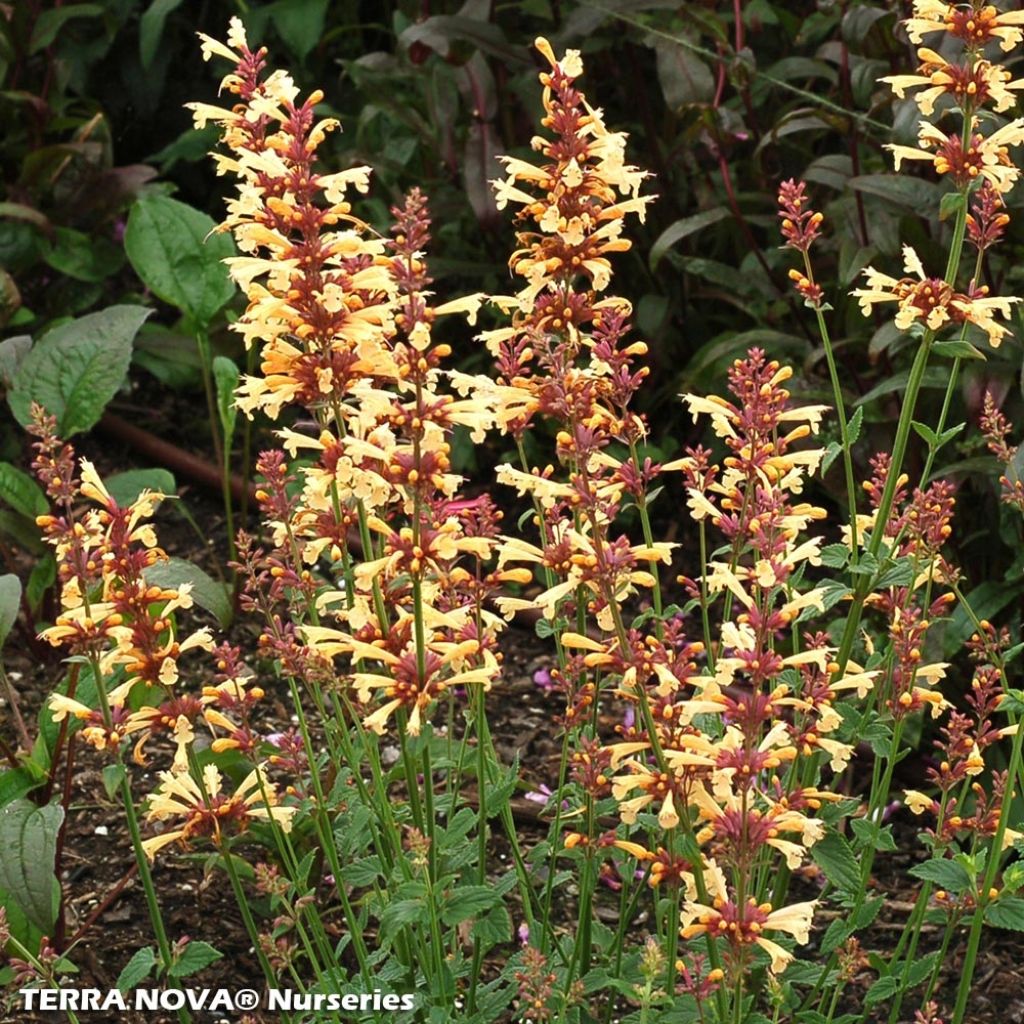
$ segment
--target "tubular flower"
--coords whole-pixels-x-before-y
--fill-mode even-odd
[[[867,317],[876,303],[895,302],[899,305],[894,322],[899,329],[906,330],[917,320],[934,332],[949,324],[973,323],[986,332],[990,345],[996,349],[1010,330],[995,320],[996,315],[1009,318],[1014,304],[1020,301],[1019,296],[989,297],[987,286],[970,287],[967,293],[958,292],[943,279],[927,277],[919,258],[911,247],[904,246],[904,271],[915,276],[896,279],[869,267],[864,272],[868,286],[851,292],[859,300],[861,311]]]
[[[274,820],[284,832],[289,832],[296,808],[280,804],[275,784],[266,779],[263,769],[258,767],[248,774],[232,795],[222,793],[222,775],[214,765],[207,765],[203,771],[202,785],[189,774],[162,773],[160,785],[150,798],[147,820],[185,819],[180,827],[144,840],[142,846],[151,862],[159,850],[176,841],[185,847],[196,838],[209,837],[218,847],[222,841],[224,831],[229,825],[238,833],[246,831],[252,821]]]
[[[1009,52],[1023,40],[1020,26],[1024,25],[1024,11],[1003,12],[990,4],[956,4],[946,3],[941,0],[914,0],[912,17],[903,22],[911,40],[914,44],[920,44],[924,36],[943,31],[960,40],[970,49],[979,49],[992,40],[999,39],[1002,51]]]
[[[959,135],[947,135],[931,122],[921,122],[918,138],[920,148],[892,144],[885,146],[894,156],[895,169],[899,171],[904,160],[931,161],[936,172],[940,175],[949,174],[958,188],[963,188],[978,177],[988,180],[1001,194],[1009,191],[1019,179],[1020,169],[1011,161],[1010,148],[1024,143],[1024,119],[1017,119],[1001,127],[987,137],[973,130],[966,148]],[[977,124],[976,117],[972,122],[972,130]]]
[[[897,97],[904,98],[908,90],[914,90],[913,97],[923,115],[929,117],[933,114],[936,101],[945,94],[951,96],[957,104],[977,109],[991,102],[996,112],[1005,112],[1018,102],[1017,92],[1024,88],[1024,80],[1013,80],[1009,71],[984,59],[960,64],[951,63],[933,49],[922,48],[917,51],[921,63],[916,74],[887,76],[880,80],[891,86]]]

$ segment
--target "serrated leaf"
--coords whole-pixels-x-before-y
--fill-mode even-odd
[[[939,438],[933,429],[920,422],[915,420],[910,423],[917,434],[931,447],[937,449],[939,445]]]
[[[985,922],[995,927],[1017,931],[1024,931],[1024,899],[1012,896],[1003,896],[988,905],[985,910],[984,917]]]
[[[901,559],[889,565],[884,567],[877,577],[873,580],[872,589],[883,589],[891,587],[908,586],[914,579],[914,565],[912,559]]]
[[[234,255],[234,245],[226,234],[210,234],[216,226],[210,216],[165,195],[149,195],[137,200],[130,212],[125,233],[125,247],[129,260],[143,282],[160,298],[181,310],[198,326],[206,326],[235,293],[235,287],[222,260]]]
[[[897,849],[892,833],[891,826],[880,827],[877,823],[864,818],[855,818],[850,821],[851,829],[863,847],[884,851],[893,851]]]
[[[501,903],[501,897],[491,885],[466,885],[453,890],[446,896],[441,909],[441,917],[444,924],[451,927],[487,911]]]
[[[842,446],[837,440],[829,443],[822,459],[821,468],[822,474],[826,473],[842,451]]]
[[[172,557],[165,561],[155,563],[144,571],[145,579],[153,584],[168,588],[175,588],[184,583],[190,583],[192,587],[191,594],[196,603],[214,615],[222,626],[228,626],[232,617],[232,609],[228,592],[224,585],[215,580],[199,567],[183,559]]]
[[[6,574],[0,577],[0,647],[4,644],[17,620],[21,600],[22,588],[19,578],[13,574]]]
[[[900,989],[900,979],[894,975],[877,979],[868,990],[864,997],[865,1006],[873,1005],[883,1000],[890,999]]]
[[[858,406],[849,420],[847,424],[847,433],[848,441],[851,446],[855,444],[859,439],[861,434],[864,412],[862,406]]]
[[[909,990],[920,984],[931,974],[940,958],[940,951],[935,951],[918,959],[911,965],[907,975],[907,986]]]
[[[956,894],[964,891],[973,886],[973,881],[965,868],[960,864],[952,860],[941,858],[936,858],[914,866],[909,870],[909,874],[920,879],[930,881],[946,891]]]
[[[861,886],[861,876],[859,864],[847,840],[834,830],[830,830],[824,837],[811,848],[811,856],[830,882],[841,892],[857,892]]]
[[[116,986],[123,994],[129,992],[149,976],[153,968],[158,962],[156,954],[152,947],[142,947],[136,951],[117,977]]]
[[[224,955],[208,943],[201,941],[193,941],[188,943],[181,955],[172,965],[167,974],[173,978],[184,978],[197,973]]]
[[[133,341],[142,324],[153,311],[139,306],[111,307],[64,323],[44,334],[21,360],[7,400],[21,426],[31,423],[30,408],[34,400],[57,419],[57,431],[64,439],[92,427],[125,379],[130,361]]]
[[[105,479],[104,483],[109,493],[122,508],[131,505],[145,489],[167,495],[175,495],[177,488],[173,475],[165,469],[159,468],[130,470],[115,474]]]
[[[837,543],[824,546],[821,550],[821,561],[823,565],[832,568],[843,568],[848,562],[850,555],[850,549],[844,544]]]
[[[39,807],[25,799],[18,799],[0,809],[0,886],[18,905],[30,922],[46,934],[50,934],[57,914],[60,890],[54,872],[57,838],[65,813],[58,803]]]

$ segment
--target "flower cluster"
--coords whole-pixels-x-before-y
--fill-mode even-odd
[[[1013,49],[1022,39],[1020,13],[1000,12],[991,6],[946,4],[933,0],[915,0],[913,15],[905,24],[912,41],[919,44],[924,36],[942,32],[961,42],[961,50],[954,58],[927,47],[917,51],[921,63],[916,74],[884,77],[899,99],[911,94],[926,119],[920,122],[917,147],[889,144],[898,173],[905,161],[930,161],[937,175],[948,176],[966,203],[968,193],[981,183],[967,222],[968,238],[981,252],[997,242],[1008,219],[1001,211],[1003,195],[1016,185],[1020,172],[1011,157],[1011,149],[1024,143],[1024,119],[1017,119],[987,131],[991,118],[985,108],[1001,113],[1015,106],[1024,81],[1014,80],[1007,69],[985,58],[985,43],[998,38],[1004,51]],[[1010,331],[995,318],[1009,319],[1016,296],[992,297],[987,286],[978,282],[980,263],[964,289],[957,289],[957,264],[953,262],[943,278],[928,274],[912,247],[904,246],[904,278],[895,278],[870,267],[865,270],[867,287],[853,291],[865,315],[869,315],[876,303],[897,302],[896,326],[904,332],[918,322],[933,335],[945,327],[972,324],[984,331],[994,349]],[[959,112],[957,131],[946,132],[935,122],[949,111]]]
[[[134,738],[134,760],[145,765],[145,746],[152,737],[170,740],[175,750],[161,787],[151,798],[150,820],[185,816],[183,828],[147,839],[141,847],[150,858],[168,842],[206,835],[219,842],[222,824],[232,823],[237,831],[244,830],[249,819],[273,817],[287,831],[292,809],[277,806],[275,787],[257,771],[230,797],[222,796],[220,776],[211,766],[206,769],[205,786],[190,775],[190,758],[199,722],[214,728],[226,721],[218,707],[246,708],[263,695],[261,689],[224,677],[197,695],[182,684],[180,661],[190,650],[214,651],[211,632],[205,627],[183,636],[178,623],[180,613],[193,607],[192,583],[164,584],[156,573],[167,560],[150,519],[166,496],[147,489],[123,507],[110,493],[89,460],[76,461],[72,446],[57,440],[55,420],[36,407],[31,431],[39,438],[34,468],[57,510],[37,519],[58,560],[62,612],[40,636],[55,647],[62,647],[89,665],[94,699],[81,699],[81,672],[72,671],[67,693],[51,693],[48,704],[54,722],[76,721],[86,742],[120,762],[123,741]]]

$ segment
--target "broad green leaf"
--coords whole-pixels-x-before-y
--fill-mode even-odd
[[[55,231],[55,245],[45,255],[46,264],[63,274],[76,280],[92,283],[101,282],[116,272],[124,262],[124,252],[109,240],[67,228],[57,227]]]
[[[223,261],[235,253],[229,235],[212,233],[216,225],[208,215],[168,196],[148,195],[137,200],[130,212],[125,234],[125,246],[129,260],[143,282],[159,297],[182,311],[198,326],[205,327],[236,292]]]
[[[186,583],[192,584],[191,594],[197,604],[213,614],[223,627],[231,623],[232,609],[228,593],[224,585],[215,580],[199,567],[182,559],[172,557],[165,561],[155,563],[144,571],[144,576],[150,583],[167,588],[174,588]]]
[[[810,849],[812,858],[821,869],[829,881],[839,890],[845,892],[857,892],[861,886],[861,874],[859,864],[847,840],[836,831],[830,831]]]
[[[891,998],[900,989],[900,980],[897,976],[880,977],[875,981],[864,996],[864,1002],[867,1007]]]
[[[980,620],[993,619],[1020,594],[1023,585],[1019,582],[1011,583],[994,580],[987,580],[964,596],[975,616]],[[958,605],[947,621],[943,637],[944,656],[948,658],[955,654],[975,630],[973,617],[969,616],[965,608]]]
[[[999,928],[1017,931],[1024,931],[1024,899],[1011,896],[1002,896],[987,906],[984,915],[985,922]]]
[[[4,644],[13,627],[17,620],[22,592],[22,587],[19,578],[13,574],[0,575],[0,647]]]
[[[115,986],[123,993],[129,992],[145,979],[149,977],[158,960],[153,947],[144,947],[137,950],[119,974]]]
[[[29,921],[49,935],[55,920],[59,904],[59,886],[54,873],[57,837],[64,817],[63,809],[57,803],[39,807],[26,799],[18,799],[0,809],[0,885],[20,907]]]
[[[49,510],[49,503],[43,490],[33,477],[22,470],[6,462],[0,462],[0,499],[17,512],[33,521],[38,516],[46,514]]]
[[[114,306],[67,322],[43,335],[21,361],[7,399],[17,420],[24,426],[30,424],[30,404],[37,402],[57,419],[58,433],[66,438],[92,427],[98,420],[107,404],[124,381],[130,361],[133,341],[141,325],[152,311],[140,306]]]
[[[28,335],[18,335],[0,341],[0,382],[6,390],[10,388],[21,361],[25,354],[31,349],[33,339]]]
[[[224,955],[211,945],[202,941],[193,941],[188,943],[180,957],[173,963],[168,972],[169,976],[173,978],[181,978],[190,976],[197,973]]]
[[[145,489],[167,495],[175,495],[177,487],[174,477],[168,470],[160,468],[130,470],[115,474],[105,479],[104,483],[109,493],[122,508],[132,504]]]
[[[974,883],[966,869],[960,864],[952,860],[943,858],[936,858],[917,865],[910,869],[909,874],[917,878],[929,881],[952,893],[960,893],[972,887]]]
[[[278,0],[270,8],[275,27],[287,46],[300,60],[304,60],[323,36],[325,17],[329,0]]]
[[[485,912],[501,903],[501,897],[492,885],[467,885],[451,890],[441,907],[441,918],[445,925],[453,926]]]
[[[694,104],[710,102],[715,90],[714,76],[705,62],[681,41],[658,38],[654,46],[656,57],[656,71],[666,105],[674,110]]]

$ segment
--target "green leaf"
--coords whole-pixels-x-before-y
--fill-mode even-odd
[[[952,358],[970,359],[986,361],[986,356],[972,344],[964,340],[936,341],[931,348],[934,354]]]
[[[382,929],[392,930],[402,925],[423,922],[426,917],[426,905],[422,899],[402,899],[392,901],[385,906],[380,915],[380,925]]]
[[[25,590],[30,609],[34,615],[38,610],[40,604],[45,593],[54,583],[56,579],[56,560],[51,552],[47,552],[36,561],[29,576]]]
[[[120,790],[124,779],[126,775],[126,771],[123,765],[119,764],[109,764],[104,767],[102,771],[102,778],[104,789],[108,798],[112,800]]]
[[[109,493],[122,508],[132,504],[145,489],[167,495],[175,495],[177,487],[173,474],[162,468],[130,470],[115,474],[105,479],[104,483]]]
[[[238,385],[240,371],[232,360],[223,356],[218,356],[213,359],[212,368],[216,389],[217,409],[225,440],[224,447],[226,451],[230,451],[237,417],[237,408],[235,404],[235,390]]]
[[[208,943],[201,941],[193,941],[188,943],[181,955],[170,967],[168,975],[173,978],[184,978],[197,973],[224,955]]]
[[[22,587],[19,578],[13,574],[6,574],[0,577],[0,647],[4,644],[13,627],[17,620],[22,592]]]
[[[691,105],[709,102],[713,97],[715,89],[714,76],[704,61],[681,41],[660,37],[654,44],[656,59],[656,71],[666,105],[675,110]]]
[[[861,886],[861,874],[859,864],[847,840],[834,830],[830,830],[824,837],[811,848],[811,857],[832,884],[841,891],[849,893],[857,892]]]
[[[850,554],[850,550],[846,545],[839,543],[835,543],[827,545],[821,549],[821,561],[824,566],[831,568],[843,568],[849,560]]]
[[[17,335],[0,341],[0,383],[6,389],[10,389],[20,363],[23,358],[31,348],[32,340],[29,335]]]
[[[841,444],[837,441],[832,441],[828,445],[824,456],[822,460],[821,473],[826,473],[839,455],[841,454],[843,449]]]
[[[865,1006],[873,1005],[883,1000],[890,999],[900,989],[900,978],[895,976],[879,977],[870,987],[864,997]]]
[[[945,221],[951,217],[955,217],[963,208],[966,201],[966,196],[961,192],[955,191],[953,192],[948,192],[942,196],[939,209],[939,217],[941,221]]]
[[[849,443],[852,446],[857,442],[860,436],[863,422],[863,407],[858,407],[854,412],[847,424],[847,435]]]
[[[446,896],[441,908],[441,919],[446,926],[453,926],[485,912],[501,903],[501,896],[492,885],[467,885],[455,889]]]
[[[853,177],[848,182],[849,186],[860,192],[879,197],[918,214],[922,209],[931,208],[933,199],[940,188],[934,183],[904,175],[888,174],[872,174]]]
[[[989,580],[981,583],[966,596],[967,603],[977,618],[992,620],[1020,594],[1023,584]],[[943,637],[944,656],[947,660],[955,654],[974,631],[973,620],[963,606],[958,606],[948,620]]]
[[[936,858],[910,868],[909,874],[917,878],[931,882],[943,889],[954,894],[962,892],[973,886],[973,881],[964,866],[952,860],[941,858]]]
[[[907,974],[907,988],[911,989],[922,983],[933,971],[940,957],[940,951],[937,950],[918,959],[911,965]]]
[[[681,240],[702,230],[710,225],[731,217],[731,213],[727,207],[717,207],[677,220],[662,232],[652,245],[649,255],[649,265],[652,271],[656,269],[665,253]]]
[[[49,510],[49,503],[42,489],[33,477],[7,462],[0,462],[0,498],[16,511],[34,521],[37,516],[46,514]]]
[[[58,432],[64,438],[93,427],[124,380],[130,363],[133,340],[141,325],[152,311],[139,306],[112,306],[112,307],[64,323],[43,335],[21,361],[7,399],[18,422],[25,427],[31,422],[30,409],[33,400],[57,418]]]
[[[55,246],[44,255],[45,263],[63,274],[76,280],[91,283],[101,282],[116,272],[125,261],[122,250],[106,239],[59,226],[55,231]]]
[[[34,55],[53,43],[64,24],[73,19],[87,17],[97,17],[104,13],[103,5],[95,3],[81,3],[42,11],[35,19],[29,44],[29,54]]]
[[[156,954],[152,947],[144,947],[137,950],[119,974],[115,985],[122,993],[126,993],[134,988],[151,974],[153,968],[158,962]]]
[[[175,588],[186,583],[192,584],[191,594],[195,602],[216,617],[222,626],[226,627],[232,619],[232,607],[228,592],[224,585],[214,579],[198,566],[179,558],[173,557],[165,561],[155,563],[144,571],[145,579],[151,583],[162,587]]]
[[[181,5],[182,0],[153,0],[141,17],[139,23],[139,48],[140,62],[144,70],[148,70],[156,54],[167,16]]]
[[[0,885],[20,907],[28,920],[46,934],[50,934],[58,911],[60,888],[54,873],[57,838],[65,813],[58,803],[39,807],[26,799],[18,799],[0,809]]]
[[[908,586],[914,578],[914,563],[912,559],[906,558],[883,566],[882,570],[872,583],[872,589],[882,589],[893,587]]]
[[[850,821],[851,829],[863,847],[884,851],[893,851],[897,849],[891,826],[880,827],[877,823],[864,818],[855,818]]]
[[[211,233],[216,226],[210,216],[165,195],[147,195],[136,201],[130,212],[125,234],[125,246],[129,260],[143,282],[159,297],[182,311],[198,326],[205,327],[236,292],[223,261],[235,254],[229,235]]]
[[[328,0],[278,0],[270,9],[273,20],[278,32],[288,47],[300,60],[304,60],[323,36]]]
[[[1024,931],[1024,899],[1011,896],[1003,896],[988,905],[985,910],[984,917],[985,922],[995,927],[1017,931]]]

